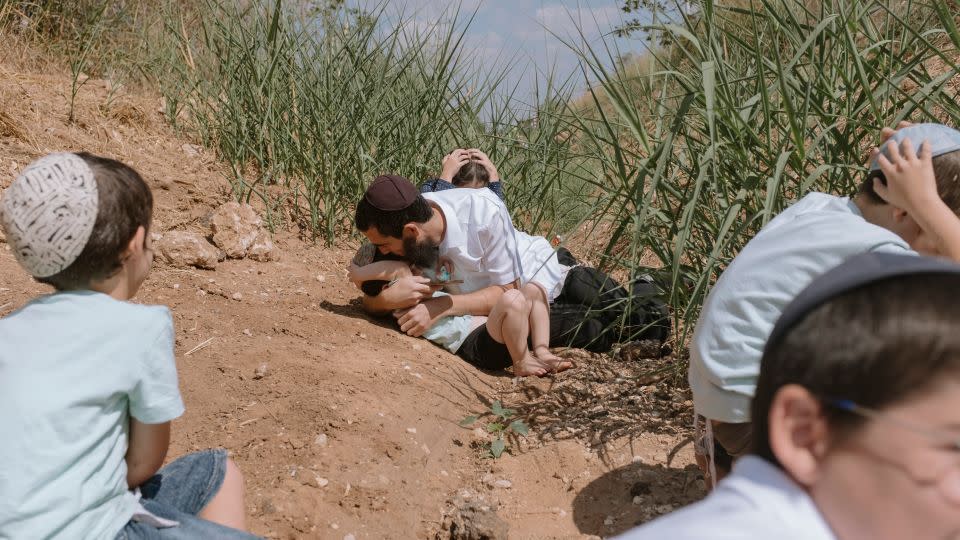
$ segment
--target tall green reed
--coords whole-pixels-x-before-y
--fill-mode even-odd
[[[650,52],[652,68],[629,78],[605,69],[614,55],[601,45],[578,49],[585,69],[596,83],[589,92],[596,107],[571,111],[579,126],[579,142],[599,170],[595,184],[600,204],[594,223],[606,223],[610,229],[605,248],[608,264],[636,274],[642,253],[653,253],[667,269],[671,303],[681,343],[691,329],[710,286],[727,263],[761,226],[786,206],[813,190],[850,195],[862,177],[865,153],[882,127],[895,125],[899,120],[960,122],[960,113],[951,84],[956,76],[957,31],[949,1],[918,2],[885,0],[762,0],[734,3],[697,0],[691,13],[680,10],[677,22],[647,29],[660,32],[666,45]]]
[[[496,92],[505,72],[482,69],[469,60],[463,37],[471,16],[453,17],[460,23],[415,27],[403,19],[391,25],[382,24],[384,7],[371,13],[314,17],[286,9],[278,2],[254,2],[242,9],[231,3],[210,2],[192,37],[170,32],[197,65],[179,72],[166,92],[168,103],[175,104],[171,119],[184,109],[190,125],[233,166],[232,191],[239,200],[261,199],[273,224],[281,208],[311,232],[329,243],[350,231],[352,212],[367,183],[378,173],[397,172],[419,181],[439,171],[441,157],[456,147],[479,147],[489,152],[507,178],[512,204],[532,227],[552,226],[558,221],[557,202],[570,182],[562,182],[568,162],[574,161],[550,122],[522,120],[505,104],[510,98]],[[527,206],[535,197],[539,204]]]

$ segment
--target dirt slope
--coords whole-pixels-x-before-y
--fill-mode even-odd
[[[388,325],[369,319],[357,308],[355,291],[345,282],[343,268],[351,253],[349,242],[334,250],[300,241],[293,232],[281,230],[275,239],[281,254],[275,262],[225,261],[214,271],[173,269],[157,263],[137,301],[169,305],[175,316],[179,373],[188,412],[174,423],[173,456],[214,445],[227,448],[245,473],[251,528],[270,538],[417,538],[450,537],[441,527],[448,500],[464,490],[475,500],[478,496],[509,525],[509,538],[575,538],[611,535],[701,496],[703,483],[694,469],[688,437],[689,395],[649,376],[652,361],[628,361],[596,357],[553,379],[517,382],[504,374],[482,373],[425,341],[404,336]],[[0,62],[0,187],[6,187],[20,169],[35,157],[54,150],[84,150],[121,159],[138,169],[153,187],[156,200],[154,233],[178,229],[205,231],[209,212],[229,198],[222,170],[213,156],[177,136],[158,113],[159,97],[112,92],[108,81],[90,81],[79,94],[76,124],[67,124],[68,74],[25,72]],[[502,399],[532,424],[532,432],[499,460],[483,458],[483,434],[456,425],[466,414],[482,412],[493,399]],[[0,240],[0,317],[48,289],[28,279],[17,265],[7,245]],[[254,371],[266,363],[266,377],[254,378]]]

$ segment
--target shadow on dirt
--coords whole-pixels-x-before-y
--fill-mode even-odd
[[[660,465],[650,465],[638,462],[612,470],[588,484],[576,495],[573,505],[573,519],[580,533],[608,537],[620,534],[636,526],[699,500],[705,496],[702,475],[694,464],[681,469]]]
[[[335,304],[326,299],[320,302],[319,307],[324,310],[337,315],[358,319],[389,330],[399,331],[396,321],[393,317],[388,315],[377,317],[369,314],[363,310],[360,299],[356,298],[347,304]]]

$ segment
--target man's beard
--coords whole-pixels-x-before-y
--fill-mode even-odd
[[[422,268],[435,269],[439,259],[439,245],[432,242],[425,238],[422,243],[417,243],[414,238],[403,238],[404,257],[407,261],[414,265]]]

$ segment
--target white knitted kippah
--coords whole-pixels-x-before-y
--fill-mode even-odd
[[[28,165],[0,197],[0,222],[6,234],[7,240],[21,265],[33,276],[42,278],[55,275],[70,266],[82,252],[94,228],[98,210],[98,190],[93,171],[81,157],[71,153],[55,153],[42,157]]]

